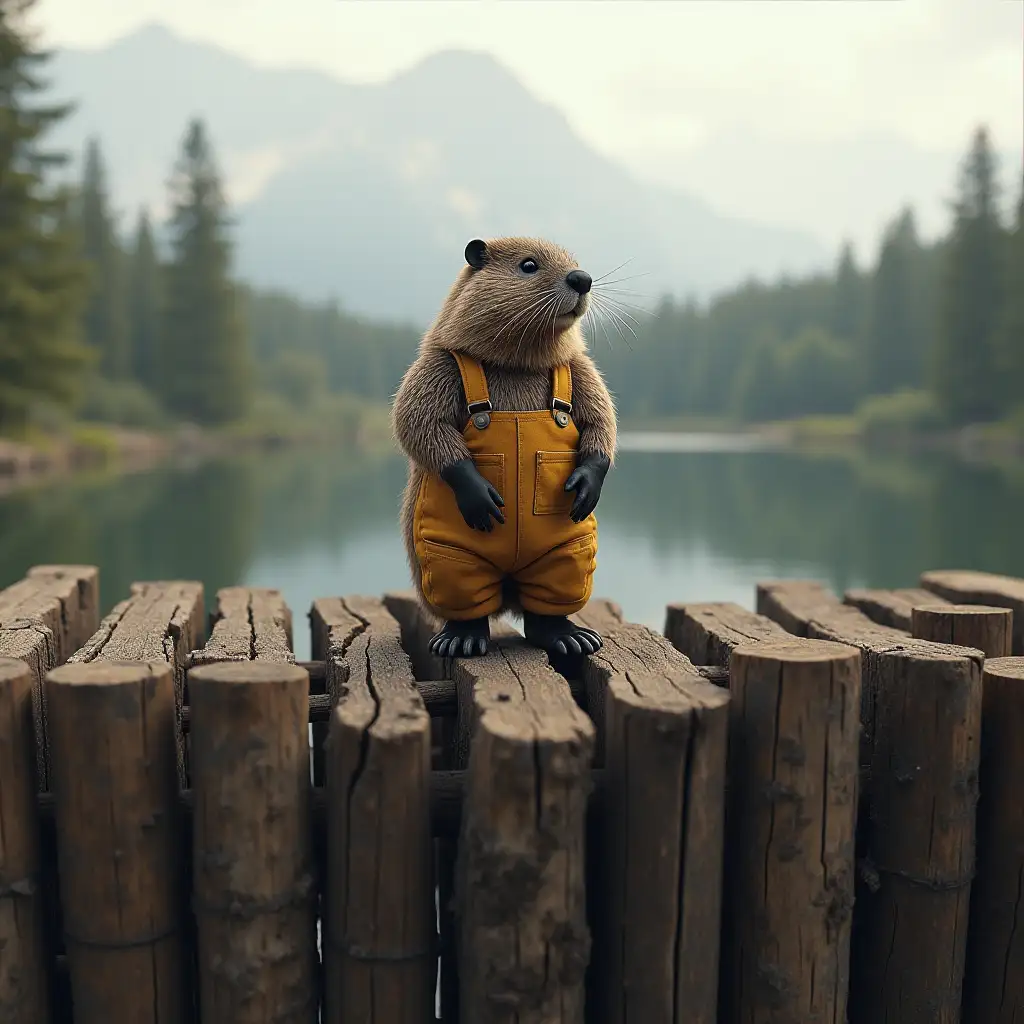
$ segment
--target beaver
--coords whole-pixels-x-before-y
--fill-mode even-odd
[[[401,508],[402,533],[415,587],[426,610],[445,624],[431,640],[431,650],[440,657],[485,655],[490,637],[489,619],[504,613],[521,616],[527,641],[553,654],[589,654],[601,647],[600,635],[568,619],[590,599],[597,546],[595,508],[616,452],[616,415],[613,400],[587,349],[579,321],[588,309],[593,281],[567,250],[540,238],[508,237],[468,242],[462,267],[396,393],[391,414],[394,437],[409,458],[409,474]]]

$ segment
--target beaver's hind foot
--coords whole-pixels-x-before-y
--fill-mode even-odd
[[[529,643],[554,655],[588,655],[594,653],[604,645],[601,636],[593,630],[575,624],[564,616],[543,615],[526,612],[524,616],[524,634]]]
[[[451,620],[446,622],[443,629],[432,638],[429,645],[430,651],[438,657],[464,657],[481,656],[487,653],[490,636],[488,617],[466,620]]]

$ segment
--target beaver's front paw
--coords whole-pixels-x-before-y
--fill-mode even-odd
[[[575,624],[564,616],[553,616],[524,613],[524,634],[529,643],[544,650],[550,655],[590,655],[604,646],[601,636],[593,630]]]
[[[610,466],[609,457],[600,452],[593,452],[582,459],[565,484],[565,492],[576,490],[576,496],[570,512],[571,519],[579,524],[595,510],[600,498],[604,480]]]
[[[429,649],[435,655],[442,658],[449,657],[462,657],[481,656],[487,654],[489,637],[489,625],[487,617],[477,619],[446,622],[444,628],[430,640]]]

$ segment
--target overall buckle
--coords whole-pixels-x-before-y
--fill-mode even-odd
[[[551,411],[556,423],[561,427],[567,426],[569,422],[569,418],[572,411],[572,403],[556,398],[552,398]]]
[[[467,408],[471,421],[476,428],[482,430],[486,428],[490,422],[490,413],[492,410],[492,406],[489,400],[474,402],[468,404]]]

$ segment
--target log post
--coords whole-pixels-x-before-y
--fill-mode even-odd
[[[929,602],[913,607],[911,623],[914,638],[980,650],[989,658],[1002,658],[1011,656],[1013,637],[1013,611],[1008,608],[980,605],[961,605]]]
[[[0,1019],[7,1024],[41,1024],[49,1019],[49,997],[44,936],[44,908],[40,872],[39,824],[36,796],[32,675],[28,666],[20,660],[0,658]]]
[[[972,890],[963,1019],[968,1024],[1016,1024],[1024,1014],[1024,931],[1019,927],[1022,900],[1021,881],[1024,876],[1024,809],[1020,784],[1024,771],[1024,656],[987,660],[984,664],[982,750],[977,826],[977,870]]]
[[[729,788],[727,808],[727,868],[721,984],[723,1021],[732,1024],[820,1021],[845,1022],[848,993],[851,911],[853,902],[860,690],[860,652],[855,648],[831,642],[793,640],[738,646],[731,653]]]
[[[50,672],[47,681],[54,801],[64,927],[76,1024],[109,1024],[113,1021],[131,1021],[135,1024],[178,1024],[186,1019],[187,1001],[181,942],[182,902],[181,891],[182,849],[176,782],[175,697],[171,666],[161,663],[120,664],[107,662],[66,665]]]
[[[197,926],[201,1019],[219,1024],[313,1024],[317,1018],[317,965],[307,718],[309,681],[306,670],[284,662],[220,662],[195,668],[188,674],[192,713],[191,748],[194,797],[194,904]]]

